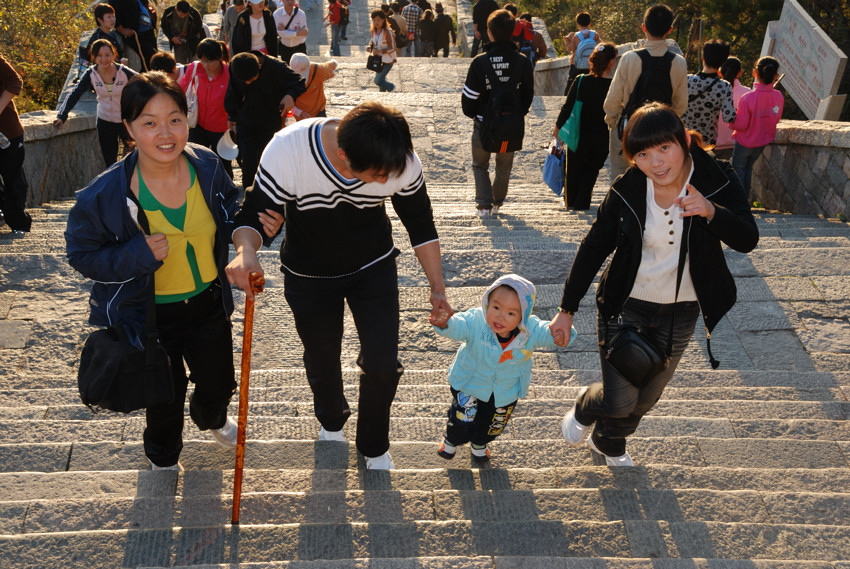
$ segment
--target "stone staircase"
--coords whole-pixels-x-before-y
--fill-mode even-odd
[[[712,334],[712,348],[722,367],[712,371],[698,331],[667,391],[628,443],[635,468],[608,468],[586,447],[571,449],[560,436],[559,423],[581,386],[598,380],[594,301],[589,292],[577,314],[578,340],[569,349],[538,352],[528,397],[520,402],[506,433],[494,443],[490,467],[474,465],[463,447],[451,463],[435,455],[449,398],[445,371],[458,345],[434,334],[427,323],[427,283],[393,212],[401,290],[401,360],[405,367],[390,421],[394,471],[368,471],[352,443],[319,442],[297,336],[277,269],[277,244],[261,253],[268,288],[257,300],[241,525],[230,526],[233,457],[187,421],[181,472],[151,472],[142,450],[143,415],[93,414],[79,402],[75,381],[80,345],[91,329],[86,323],[89,284],[65,262],[63,232],[70,201],[58,201],[33,210],[33,232],[21,239],[0,228],[0,568],[132,567],[345,569],[604,569],[850,569],[850,324],[850,228],[838,221],[760,211],[756,213],[761,245],[747,256],[729,250],[726,257],[739,286],[739,302]],[[399,91],[379,96],[360,57],[342,57],[339,76],[327,83],[330,116],[340,116],[359,102],[375,97],[400,108],[408,119],[425,170],[441,241],[449,301],[460,311],[477,305],[486,286],[502,273],[518,272],[538,284],[537,315],[553,318],[577,246],[594,217],[569,211],[541,182],[540,166],[562,97],[537,97],[529,116],[525,150],[517,155],[509,198],[498,217],[482,220],[474,216],[469,140],[472,123],[459,112],[460,90],[469,60],[402,59],[390,74]],[[356,335],[348,314],[342,361],[349,402],[357,404]],[[236,294],[234,362],[240,361],[243,296]],[[597,205],[609,182],[604,170],[593,198]],[[354,421],[345,427],[352,441]]]

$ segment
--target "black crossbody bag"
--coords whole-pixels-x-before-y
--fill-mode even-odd
[[[155,292],[152,284],[147,306],[146,319],[145,350],[141,351],[131,344],[124,329],[120,324],[93,332],[86,340],[81,356],[78,374],[78,385],[81,401],[96,413],[103,410],[127,413],[140,409],[171,403],[174,398],[174,388],[169,355],[159,340],[156,323]],[[150,233],[148,221],[139,207],[139,222],[146,234]]]

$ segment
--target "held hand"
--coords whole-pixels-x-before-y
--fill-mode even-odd
[[[476,31],[474,33],[475,40],[476,39],[480,40],[481,39],[481,35],[480,32]]]
[[[296,32],[296,36],[302,37],[306,37],[308,34],[308,29],[301,29]]]
[[[266,209],[265,212],[260,212],[258,216],[264,230],[264,232],[268,237],[273,238],[277,235],[284,221],[283,215],[271,209]]]
[[[281,22],[282,23],[278,23],[277,28],[277,30],[283,30],[285,29],[285,25]]]
[[[559,129],[556,125],[553,129],[552,136],[556,139],[558,139],[559,135]]]
[[[65,122],[58,118],[54,121],[53,126],[57,129],[61,129],[64,123]]]
[[[453,310],[449,304],[445,295],[445,293],[432,292],[429,299],[432,306],[432,310],[429,319],[429,321],[435,324],[440,321],[440,316],[441,312],[446,314],[445,318],[446,320],[453,314]]]
[[[564,331],[560,329],[556,330],[552,330],[550,326],[550,332],[556,344],[560,346],[564,344]]]
[[[551,322],[549,328],[555,342],[559,347],[567,347],[570,342],[572,325],[574,316],[560,311]]]
[[[687,190],[687,196],[678,198],[673,201],[682,209],[681,217],[699,216],[704,217],[709,221],[712,220],[715,214],[715,208],[713,203],[705,198],[694,186],[688,183]]]
[[[165,259],[167,257],[169,250],[167,238],[164,234],[159,233],[150,236],[146,236],[146,241],[150,249],[156,260],[160,261]]]
[[[447,311],[442,308],[438,308],[438,313],[436,317],[433,316],[433,314],[429,316],[429,322],[433,325],[439,328],[444,329],[448,327],[448,320],[450,315]]]
[[[245,292],[246,299],[254,299],[254,294],[250,282],[249,275],[252,273],[257,273],[262,277],[264,273],[260,265],[255,252],[251,250],[239,250],[233,260],[226,266],[225,271],[230,284],[234,284]]]

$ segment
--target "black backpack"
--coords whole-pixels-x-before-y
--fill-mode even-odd
[[[489,96],[484,109],[480,133],[481,145],[487,152],[503,153],[521,150],[524,135],[525,119],[522,107],[521,96],[517,86],[519,79],[520,55],[516,54],[514,61],[510,66],[511,75],[508,81],[503,83],[496,74],[489,59],[486,60],[485,72],[491,86]]]
[[[642,70],[618,122],[618,137],[622,139],[626,124],[634,111],[649,102],[660,102],[668,105],[672,103],[673,90],[670,72],[675,55],[667,50],[663,56],[653,57],[645,48],[636,51],[642,61]]]
[[[409,41],[406,34],[402,33],[401,29],[396,21],[392,17],[388,17],[387,22],[393,34],[395,40],[396,48],[403,48],[409,45]]]

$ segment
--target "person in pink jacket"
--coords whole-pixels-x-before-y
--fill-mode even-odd
[[[728,58],[724,64],[720,67],[719,72],[720,77],[732,85],[733,102],[737,113],[739,102],[742,96],[751,91],[750,88],[741,84],[739,79],[743,71],[742,62],[736,57],[733,56]],[[733,131],[729,124],[724,121],[722,115],[722,110],[718,114],[717,137],[714,149],[715,158],[730,160],[734,143],[732,136]]]
[[[774,88],[774,82],[778,74],[779,64],[775,58],[766,55],[758,60],[754,74],[755,81],[753,91],[744,95],[740,100],[736,119],[732,126],[734,127],[733,137],[735,141],[731,161],[732,165],[739,177],[746,192],[750,195],[752,169],[755,162],[761,155],[765,146],[775,139],[776,127],[781,117],[784,106],[784,96]]]
[[[223,104],[229,81],[228,50],[225,43],[207,37],[199,43],[196,52],[198,60],[187,66],[179,82],[185,93],[193,82],[197,91],[198,107],[198,121],[196,126],[190,129],[189,141],[209,148],[215,151],[217,143],[228,129],[228,118]],[[233,172],[231,161],[220,158],[225,170],[232,180]]]

